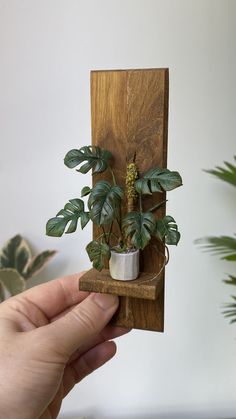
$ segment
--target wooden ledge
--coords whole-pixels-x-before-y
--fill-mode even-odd
[[[155,273],[150,273],[142,272],[136,280],[128,281],[120,281],[112,279],[109,273],[109,270],[105,269],[100,272],[94,269],[92,269],[87,272],[80,278],[79,285],[79,289],[83,291],[95,292],[111,294],[122,296],[145,299],[150,300],[156,300],[160,292],[162,291],[164,282],[162,274],[155,278]]]

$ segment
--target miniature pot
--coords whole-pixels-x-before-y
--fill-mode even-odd
[[[126,281],[133,280],[137,278],[139,274],[139,250],[121,253],[111,250],[111,257],[109,263],[110,274],[113,279]]]

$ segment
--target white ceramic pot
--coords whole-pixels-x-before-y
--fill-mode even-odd
[[[109,263],[110,274],[113,279],[126,281],[133,280],[137,278],[139,274],[139,250],[134,251],[126,253],[119,253],[112,250],[111,253],[111,257]]]

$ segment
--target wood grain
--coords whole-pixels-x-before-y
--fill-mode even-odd
[[[136,280],[128,281],[116,280],[112,279],[109,273],[109,270],[105,269],[100,272],[94,269],[87,271],[80,280],[80,290],[92,292],[106,293],[121,296],[125,296],[152,300],[156,300],[159,294],[163,288],[163,277],[160,275],[156,277],[154,273],[146,273],[142,272]]]
[[[141,175],[153,166],[166,167],[167,153],[168,98],[168,69],[145,69],[143,70],[133,70],[95,71],[91,72],[91,111],[92,133],[92,144],[105,148],[111,151],[114,157],[113,165],[118,184],[125,185],[126,166],[134,157]],[[164,285],[156,300],[130,297],[127,290],[127,296],[120,297],[120,307],[113,320],[117,325],[157,331],[164,331]],[[163,263],[163,257],[164,247],[154,240],[142,253],[140,263],[142,272],[159,272]],[[147,198],[144,205],[144,210],[166,198],[163,192]],[[165,214],[165,205],[156,213],[162,218]],[[99,233],[95,225],[93,233],[95,239]],[[161,278],[162,284],[164,284],[164,271],[162,271]],[[97,181],[101,176],[95,175],[93,181]],[[110,181],[109,173],[105,178]],[[124,205],[123,214],[127,210]]]

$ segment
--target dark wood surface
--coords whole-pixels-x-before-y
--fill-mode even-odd
[[[157,276],[152,273],[146,273],[142,272],[136,280],[128,281],[116,280],[112,279],[109,273],[109,270],[105,269],[100,272],[94,269],[90,269],[80,280],[80,290],[94,292],[113,294],[115,295],[146,299],[151,300],[156,300],[159,294],[163,288],[163,278],[161,275]]]
[[[113,165],[118,184],[125,186],[126,164],[134,159],[134,154],[140,175],[154,166],[166,167],[167,159],[168,96],[168,69],[146,69],[138,70],[91,71],[91,111],[92,133],[92,144],[105,148],[111,151],[114,157]],[[120,306],[113,320],[116,325],[159,331],[163,331],[164,327],[164,286],[163,286],[156,300],[147,300],[144,293],[143,298],[130,297],[127,290],[127,296],[120,297]],[[164,247],[154,241],[141,254],[140,268],[142,272],[159,272],[163,263],[163,257]],[[165,199],[165,193],[160,193],[145,200],[144,209],[148,208],[152,205]],[[156,213],[162,218],[165,214],[165,205]],[[95,239],[98,235],[98,231],[95,225],[93,234]],[[164,269],[161,274],[161,280],[164,284]],[[99,175],[95,175],[93,181],[99,180]],[[111,180],[108,173],[104,178]],[[125,214],[125,205],[123,210]]]

